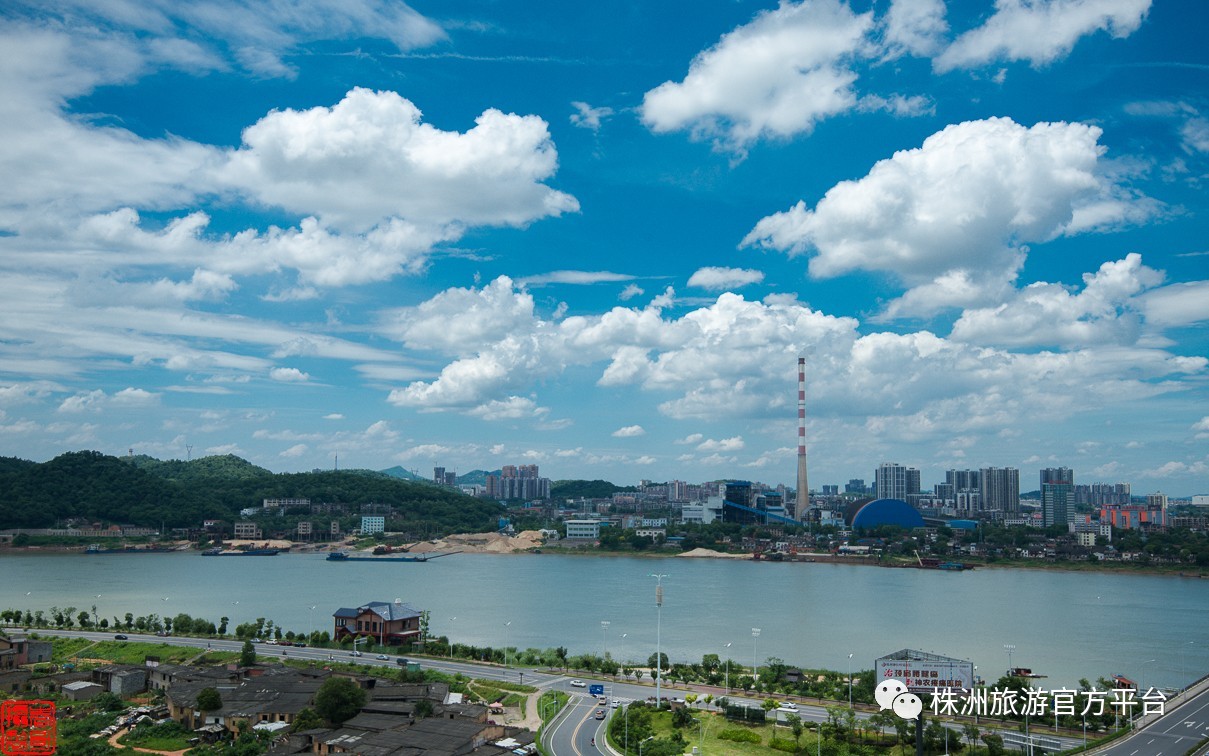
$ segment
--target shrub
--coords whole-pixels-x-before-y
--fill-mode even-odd
[[[747,730],[738,728],[729,728],[720,732],[717,736],[719,740],[727,740],[735,742],[746,743],[761,744],[761,739],[759,734],[751,730]]]

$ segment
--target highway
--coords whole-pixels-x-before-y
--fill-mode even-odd
[[[1163,715],[1151,721],[1132,734],[1116,741],[1095,753],[1110,756],[1183,756],[1201,740],[1209,737],[1209,681],[1204,680],[1190,688],[1188,697],[1172,706],[1165,706]]]

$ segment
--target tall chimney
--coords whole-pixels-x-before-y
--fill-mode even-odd
[[[809,492],[807,470],[806,443],[805,377],[805,357],[798,357],[798,414],[797,495],[796,514],[799,521],[806,522],[808,517],[809,501]]]

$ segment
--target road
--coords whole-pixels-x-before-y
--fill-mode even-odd
[[[1190,689],[1190,696],[1184,701],[1173,706],[1164,707],[1164,714],[1131,735],[1115,742],[1096,753],[1108,756],[1183,756],[1201,740],[1209,737],[1209,683],[1203,680],[1200,684]]]

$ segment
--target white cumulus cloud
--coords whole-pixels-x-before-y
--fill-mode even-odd
[[[872,24],[872,13],[855,14],[847,4],[832,0],[797,3],[783,2],[777,9],[761,12],[749,23],[724,35],[716,45],[696,55],[683,82],[666,82],[645,94],[641,114],[644,123],[657,133],[688,129],[695,138],[711,139],[725,149],[740,151],[761,137],[783,138],[811,131],[819,120],[851,109],[857,100],[852,88],[857,76],[850,66]]]
[[[641,425],[630,425],[618,429],[612,433],[612,436],[620,438],[630,438],[645,435],[646,431]]]
[[[694,272],[688,281],[688,285],[713,291],[720,291],[762,282],[765,274],[758,270],[721,267],[705,267]]]
[[[1000,61],[1027,61],[1037,66],[1045,65],[1067,55],[1080,38],[1099,31],[1106,31],[1116,38],[1127,37],[1139,28],[1151,4],[1151,0],[996,0],[994,13],[982,25],[959,36],[934,62],[936,69],[942,72],[957,68],[970,68]]]

